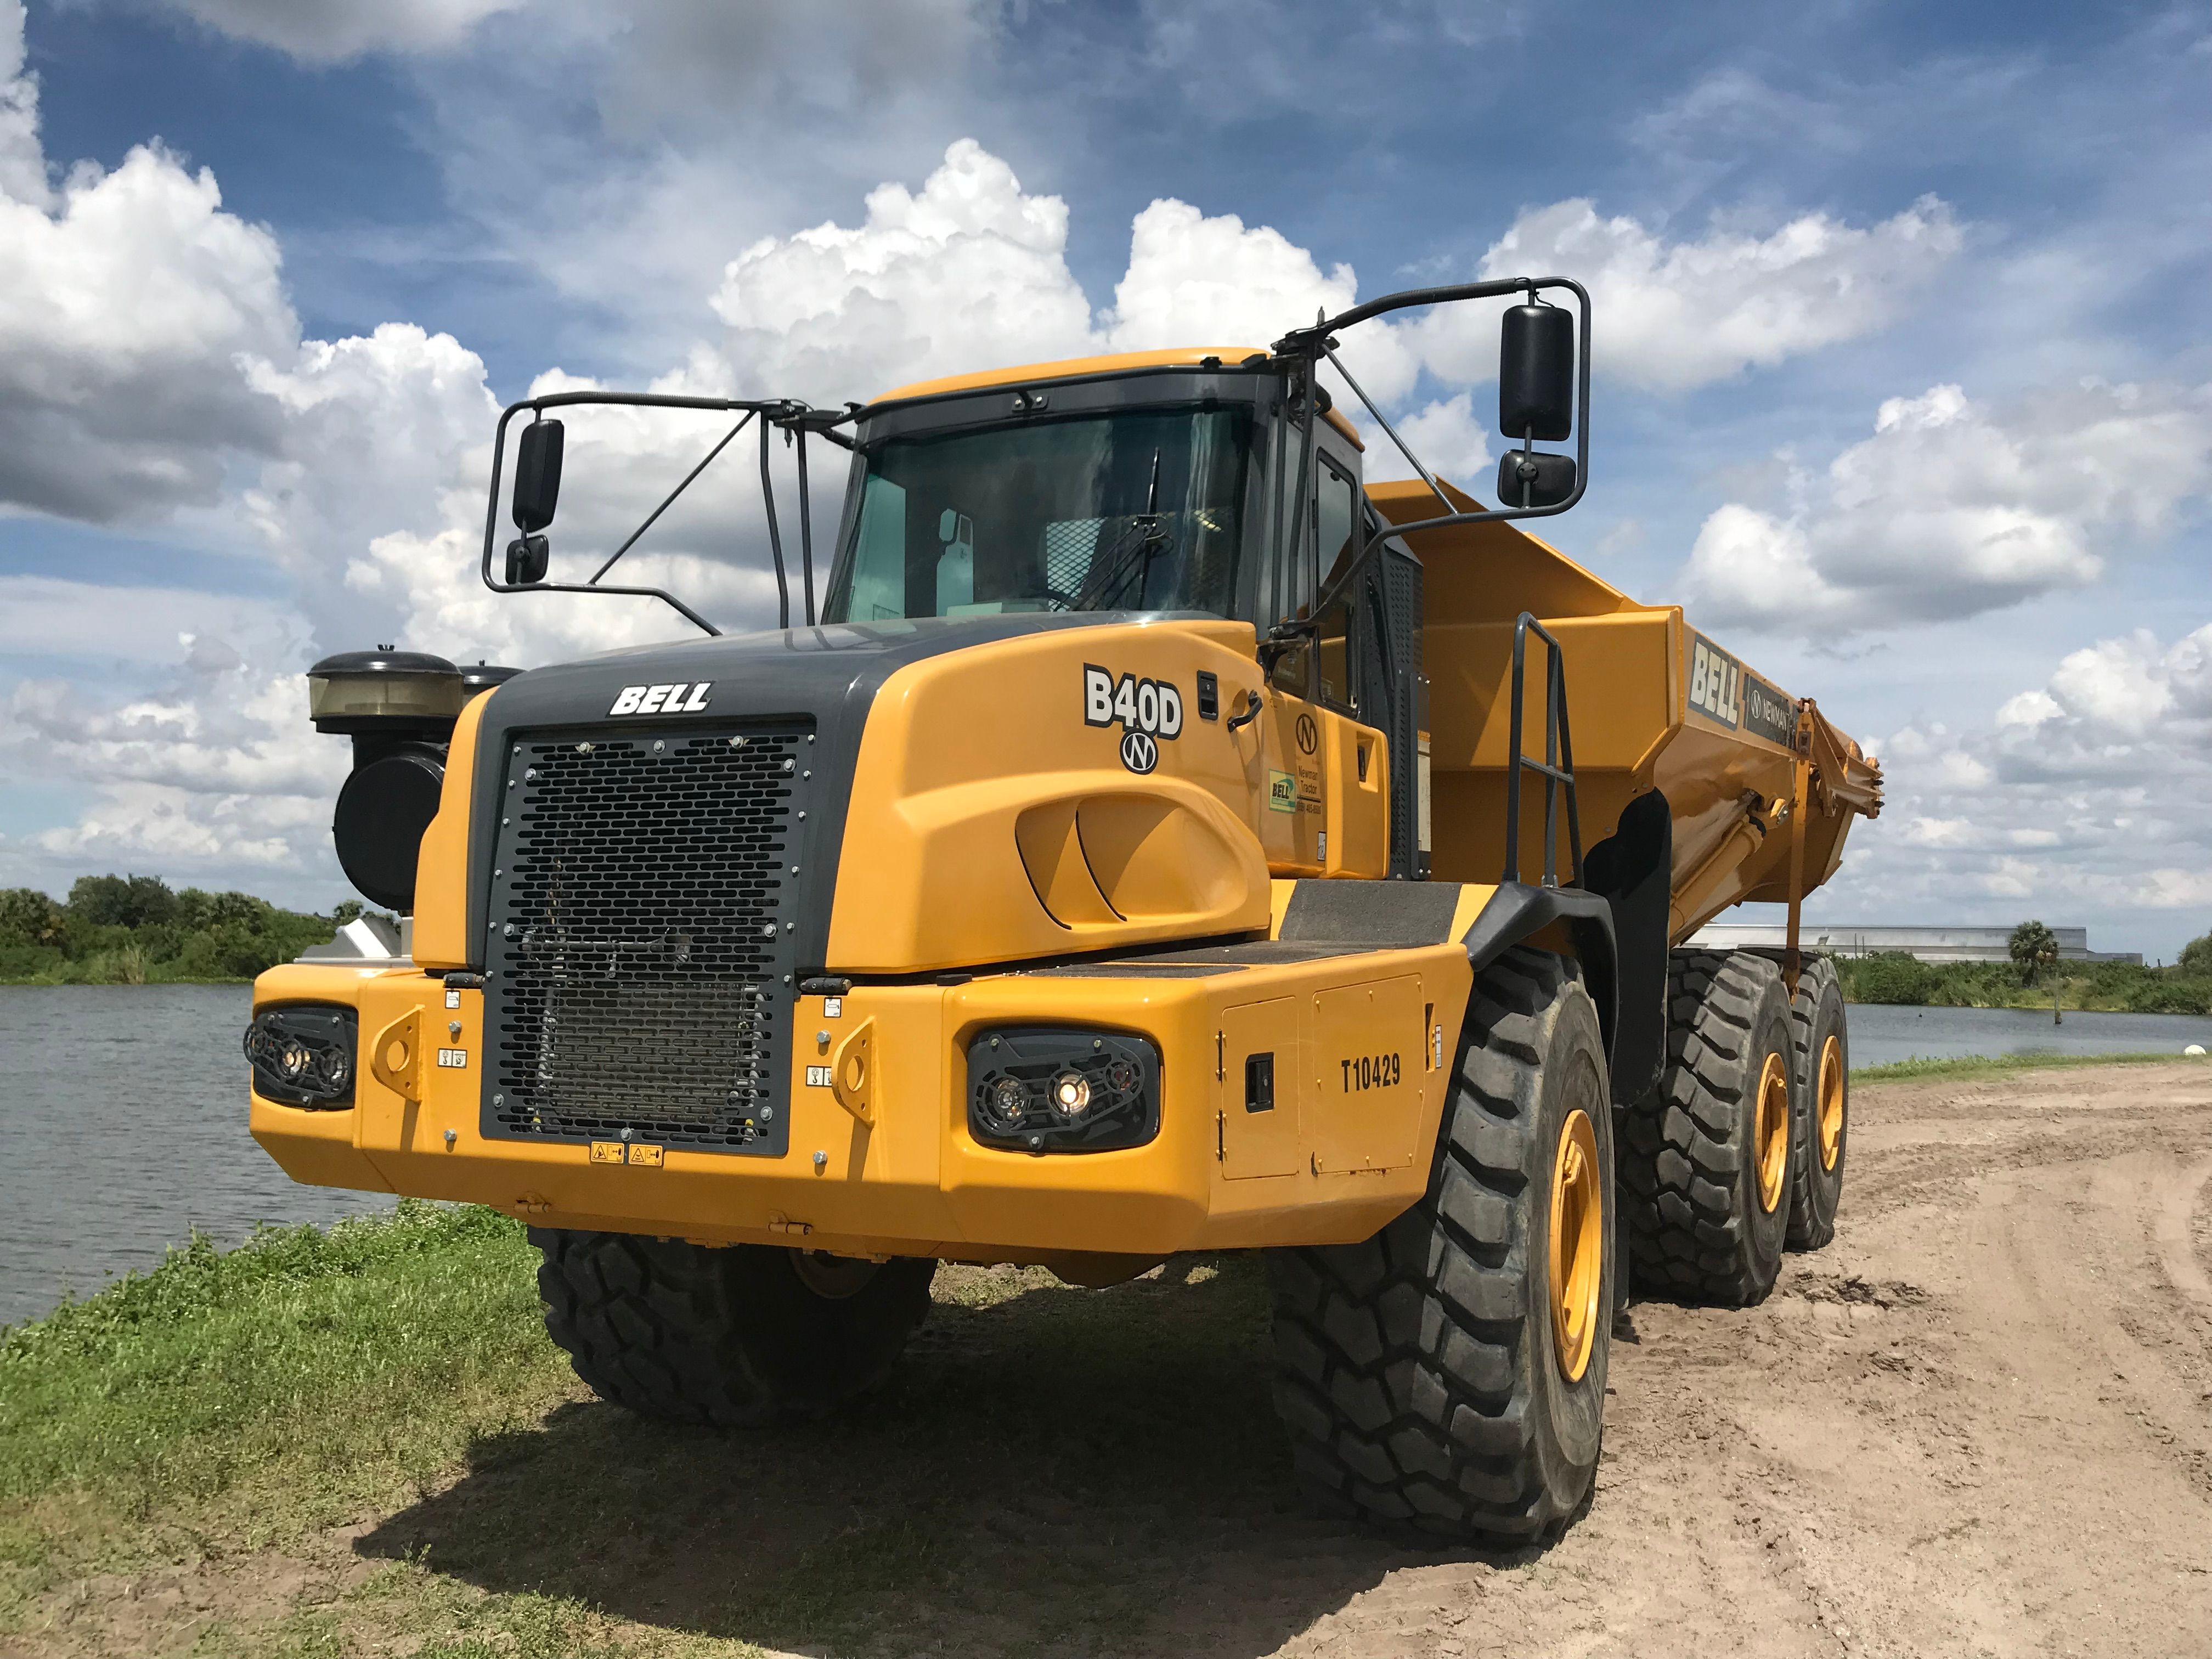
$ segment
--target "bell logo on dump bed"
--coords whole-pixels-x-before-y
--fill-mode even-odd
[[[1741,725],[1740,691],[1743,670],[1739,661],[1711,644],[1701,636],[1693,634],[1688,702],[1692,708],[1734,731]]]

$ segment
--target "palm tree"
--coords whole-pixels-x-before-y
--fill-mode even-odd
[[[2057,958],[2057,939],[2051,929],[2037,919],[2021,922],[2009,934],[2008,953],[2018,969],[2024,984],[2034,984],[2042,968],[2055,963]]]
[[[2033,984],[2041,969],[2054,968],[2058,959],[2057,942],[2052,930],[2039,921],[2030,920],[2019,924],[2009,937],[2008,951],[2021,972],[2024,983]],[[2058,980],[2054,974],[2051,981],[2054,1024],[2063,1023]]]

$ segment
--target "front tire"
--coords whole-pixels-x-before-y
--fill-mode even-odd
[[[1373,1237],[1354,1245],[1271,1250],[1279,1406],[1303,1478],[1335,1508],[1443,1535],[1517,1544],[1559,1530],[1589,1503],[1599,1457],[1614,1286],[1612,1127],[1603,1044],[1595,1006],[1571,965],[1557,956],[1523,947],[1510,951],[1476,980],[1426,1196]]]
[[[902,1258],[878,1264],[753,1244],[716,1248],[635,1235],[532,1228],[529,1236],[544,1255],[538,1277],[548,1334],[570,1356],[577,1375],[603,1399],[648,1417],[718,1426],[758,1427],[784,1418],[824,1416],[880,1386],[927,1310],[934,1261]]]

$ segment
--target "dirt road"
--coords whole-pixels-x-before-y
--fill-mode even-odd
[[[1856,1094],[1841,1231],[1829,1250],[1790,1259],[1775,1297],[1748,1313],[1638,1304],[1613,1355],[1607,1450],[1594,1510],[1550,1549],[1513,1556],[1413,1553],[1314,1517],[1299,1501],[1267,1401],[1264,1285],[1249,1258],[1191,1264],[1106,1292],[1068,1290],[1033,1270],[945,1270],[933,1316],[890,1389],[854,1419],[762,1437],[724,1437],[642,1424],[583,1395],[492,1435],[414,1504],[282,1553],[258,1551],[77,1585],[45,1636],[0,1643],[0,1655],[209,1650],[229,1652],[744,1655],[769,1651],[874,1655],[1535,1656],[2198,1655],[2212,1643],[2212,1068],[2180,1063],[1869,1087]]]
[[[1745,1314],[1637,1305],[1633,1346],[1615,1346],[1606,1458],[1594,1512],[1558,1546],[1527,1567],[1450,1563],[1401,1568],[1285,1645],[1291,1654],[1638,1655],[2172,1655],[2212,1653],[2212,1078],[2202,1066],[2029,1073],[1991,1081],[1876,1085],[1855,1096],[1846,1194],[1838,1238],[1826,1252],[1792,1258],[1770,1303]]]

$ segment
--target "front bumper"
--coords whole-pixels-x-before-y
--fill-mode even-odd
[[[953,984],[857,986],[833,1017],[821,996],[798,999],[787,1105],[788,1151],[775,1158],[667,1147],[647,1152],[481,1135],[483,995],[414,969],[289,964],[261,977],[255,1003],[323,1001],[356,1008],[362,1047],[352,1107],[308,1111],[252,1096],[252,1133],[295,1181],[484,1204],[545,1226],[643,1232],[712,1243],[798,1243],[854,1255],[1048,1261],[1069,1254],[1158,1257],[1188,1249],[1350,1242],[1369,1236],[1424,1191],[1469,975],[1463,950],[1446,945],[1294,960],[1261,960],[1176,977],[1005,974]],[[1161,1054],[1159,1133],[1146,1146],[1041,1157],[977,1143],[968,1125],[967,1045],[989,1027],[1042,1024],[1142,1033]],[[1273,1054],[1274,1110],[1247,1112],[1247,1052]],[[1355,1055],[1385,1051],[1401,1057],[1392,1086],[1358,1088]],[[809,1083],[858,1046],[867,1055],[859,1091]]]

